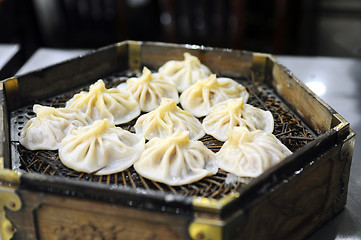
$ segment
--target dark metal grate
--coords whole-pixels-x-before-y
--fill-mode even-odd
[[[167,193],[172,193],[190,196],[199,196],[219,199],[231,192],[237,191],[245,184],[251,180],[250,178],[238,178],[238,181],[229,183],[227,180],[228,173],[220,169],[215,176],[207,177],[195,183],[179,186],[169,186],[165,184],[149,180],[137,174],[133,167],[121,172],[115,174],[100,176],[76,171],[68,168],[61,163],[57,151],[32,151],[28,150],[18,143],[18,137],[22,128],[30,118],[35,116],[31,105],[13,112],[11,119],[12,128],[15,132],[13,139],[13,143],[20,159],[20,168],[28,172],[34,172],[42,174],[53,175],[69,178],[79,179],[107,184],[123,185],[135,188],[150,189],[160,191]],[[272,89],[266,86],[258,87],[253,86],[251,81],[247,79],[238,79],[236,80],[246,86],[250,94],[248,103],[256,107],[271,111],[275,119],[274,134],[293,152],[315,139],[316,135],[309,130],[294,113],[293,114],[275,93]],[[88,86],[79,90],[75,90],[43,101],[39,101],[40,104],[56,107],[64,107],[66,102],[77,92],[81,90],[88,90]],[[102,79],[106,84],[107,88],[116,86],[135,74],[131,72],[122,72]],[[219,150],[223,143],[213,138],[212,136],[207,135],[200,140],[210,149],[215,152]],[[133,126],[136,120],[129,122],[131,123],[119,125],[124,129],[134,132]]]

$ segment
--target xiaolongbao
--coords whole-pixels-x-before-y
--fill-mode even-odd
[[[247,127],[250,131],[257,130],[262,130],[266,132],[272,133],[274,125],[274,120],[271,112],[260,109],[248,104],[244,103],[243,99],[231,99],[217,104],[210,109],[210,114],[205,117],[202,124],[206,133],[212,136],[221,141],[227,141],[227,133],[235,127],[242,126]]]
[[[198,80],[206,78],[211,74],[210,69],[201,63],[198,58],[188,53],[184,53],[184,60],[180,61],[172,60],[167,62],[159,68],[158,72],[167,80],[172,81],[176,86],[179,92],[183,92],[185,90]]]
[[[276,138],[273,134],[258,130],[250,132],[246,127],[237,127],[228,133],[228,139],[216,154],[216,160],[218,167],[240,177],[256,177],[265,171],[265,170],[281,161],[288,156],[292,154],[292,152]]]
[[[175,100],[178,104],[179,100],[178,92],[176,86],[171,82],[164,79],[160,74],[156,73],[152,73],[148,68],[144,67],[142,76],[138,78],[134,77],[130,78],[126,81],[126,89],[130,91],[135,99],[137,100],[140,106],[140,110],[146,112],[152,111],[159,106],[162,98],[169,98]]]
[[[202,117],[208,114],[211,107],[218,103],[229,99],[236,98],[243,98],[245,103],[248,99],[249,95],[247,91],[244,86],[229,78],[217,78],[215,74],[214,74],[209,77],[196,82],[181,94],[180,99],[181,104],[184,109],[189,111],[197,117]]]
[[[93,121],[102,119],[107,118],[111,123],[118,124],[126,123],[132,120],[140,115],[140,110],[138,102],[134,98],[131,93],[127,91],[114,88],[106,89],[104,82],[102,80],[98,80],[95,84],[91,85],[88,92],[83,91],[79,93],[74,95],[66,104],[66,108],[72,108],[79,109],[83,112],[87,114]]]
[[[113,124],[109,123],[108,119],[94,121],[92,125],[77,128],[71,131],[61,142],[59,150],[59,155],[60,159],[64,165],[74,170],[99,175],[110,174],[122,171],[129,167],[137,160],[144,149],[145,145],[145,141],[143,137],[137,135],[117,127]]]
[[[173,134],[163,139],[159,138],[153,138],[146,144],[145,149],[138,161],[134,165],[135,170],[141,175],[149,179],[171,185],[179,185],[188,184],[199,180],[207,176],[213,175],[217,173],[218,169],[215,162],[215,154],[210,150],[204,146],[202,142],[189,140],[189,133],[177,131]]]
[[[30,119],[21,131],[19,142],[25,147],[30,150],[54,150],[58,149],[61,141],[70,130],[77,127],[84,126],[90,123],[90,119],[83,113],[76,109],[56,108],[38,105],[38,104],[33,105],[33,110],[36,114],[36,117]]]
[[[141,134],[148,140],[154,137],[158,137],[163,138],[172,134],[177,130],[190,132],[190,138],[193,140],[197,140],[205,135],[203,128],[200,121],[191,114],[190,112],[183,110],[177,106],[175,101],[171,99],[162,99],[160,106],[156,109],[150,112],[139,117],[134,127],[137,134]]]

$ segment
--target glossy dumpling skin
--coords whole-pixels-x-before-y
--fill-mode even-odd
[[[177,131],[174,134],[163,139],[159,138],[152,138],[146,145],[145,150],[138,161],[134,165],[135,170],[143,177],[170,185],[179,185],[188,184],[199,180],[207,176],[213,175],[217,173],[218,169],[215,162],[215,154],[210,150],[204,146],[202,142],[189,140],[189,133]]]
[[[171,81],[175,84],[179,92],[183,92],[195,82],[201,79],[207,78],[211,73],[208,67],[202,64],[198,58],[188,53],[184,53],[184,60],[182,61],[172,60],[167,62],[162,66],[160,67],[158,71],[166,80]]]
[[[245,87],[244,86],[229,78],[217,78],[215,74],[214,74],[209,77],[198,81],[182,93],[180,97],[180,101],[183,109],[187,110],[194,114],[197,117],[202,117],[208,114],[211,107],[223,101],[234,98],[243,98],[245,103],[247,102],[249,95]]]
[[[276,138],[273,134],[258,130],[250,132],[246,127],[238,127],[228,133],[228,139],[216,154],[216,160],[218,167],[240,177],[257,177],[267,169],[281,161],[288,156],[292,154],[292,152]]]
[[[66,134],[74,128],[87,125],[91,120],[83,113],[76,109],[56,108],[38,105],[36,103],[33,107],[36,117],[30,119],[21,131],[19,142],[25,147],[30,150],[54,150],[58,149],[61,141],[64,138]]]
[[[172,134],[177,130],[182,131],[190,131],[190,138],[193,140],[197,140],[205,135],[201,122],[190,113],[190,112],[183,110],[177,106],[175,101],[171,99],[163,99],[159,107],[152,111],[139,117],[134,127],[137,134],[142,134],[147,140],[157,137],[164,138]]]
[[[127,123],[140,115],[140,110],[138,102],[134,98],[131,93],[127,91],[114,88],[106,89],[104,82],[102,80],[98,80],[95,84],[91,85],[88,92],[83,91],[79,93],[74,95],[66,104],[66,108],[71,108],[78,109],[85,113],[94,121],[96,120],[107,119],[112,123],[117,124]]]
[[[97,175],[111,174],[122,171],[128,168],[137,160],[144,149],[145,143],[144,138],[115,126],[106,119],[102,120],[97,120],[91,125],[75,129],[62,140],[59,150],[59,155],[60,159],[65,166],[80,172],[93,173]]]
[[[271,112],[260,109],[248,104],[244,103],[243,99],[231,99],[217,104],[210,109],[210,114],[205,117],[202,124],[206,133],[212,136],[221,141],[227,141],[227,133],[235,127],[243,126],[248,128],[250,131],[257,130],[262,130],[269,133],[273,133],[274,124],[274,120]]]
[[[126,85],[125,89],[131,92],[133,96],[138,102],[140,106],[141,111],[148,112],[153,110],[157,108],[160,104],[162,98],[169,98],[175,100],[178,104],[179,100],[178,92],[176,86],[171,82],[164,79],[160,74],[156,73],[152,73],[148,68],[144,67],[142,75],[138,79],[137,77],[131,78],[126,81]]]

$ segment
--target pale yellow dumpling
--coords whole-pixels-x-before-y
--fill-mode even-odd
[[[269,133],[273,133],[274,124],[274,120],[271,112],[262,110],[251,105],[247,104],[241,99],[231,99],[217,104],[210,109],[210,113],[204,118],[202,124],[206,133],[212,136],[221,141],[227,141],[227,133],[233,129],[233,128],[242,126],[247,127],[250,131],[257,130],[262,130]]]
[[[228,139],[216,154],[216,161],[218,167],[235,175],[241,177],[256,177],[272,166],[278,163],[293,153],[272,134],[260,130],[250,131],[244,127],[237,127],[228,133]]]
[[[162,98],[169,98],[175,100],[178,104],[179,98],[176,86],[171,82],[163,78],[160,74],[156,73],[152,73],[148,68],[144,67],[142,75],[138,78],[136,77],[128,79],[126,83],[125,89],[131,92],[133,96],[138,102],[140,106],[141,111],[148,112],[153,110],[157,108],[160,104]]]
[[[197,140],[205,135],[201,122],[196,118],[189,112],[181,109],[177,105],[175,101],[171,99],[162,99],[160,106],[156,109],[150,112],[139,117],[134,127],[136,132],[137,133],[143,135],[147,140],[157,137],[164,138],[172,134],[177,131],[189,131],[191,140]]]
[[[140,110],[138,102],[134,98],[130,92],[124,90],[120,90],[115,88],[106,89],[104,82],[102,80],[98,80],[95,84],[91,85],[88,92],[83,91],[79,93],[74,95],[66,104],[66,108],[78,109],[83,112],[87,114],[93,121],[97,120],[108,119],[110,123],[119,124],[126,123],[132,120],[140,115]]]
[[[223,101],[234,98],[243,98],[244,102],[247,102],[249,95],[245,87],[244,86],[229,78],[217,78],[215,74],[214,74],[209,77],[196,82],[181,94],[180,99],[181,104],[184,109],[189,111],[197,117],[202,117],[208,114],[211,107]]]
[[[198,58],[188,53],[184,53],[184,60],[182,61],[172,60],[167,62],[159,68],[158,72],[167,80],[173,82],[176,86],[179,92],[183,92],[189,87],[196,82],[207,77],[212,74],[208,67],[202,64]]]
[[[153,138],[146,144],[145,149],[138,161],[134,165],[134,169],[143,177],[170,185],[182,185],[191,183],[199,180],[207,176],[213,175],[217,173],[218,169],[215,162],[215,154],[210,150],[200,141],[193,141],[189,139],[189,133],[177,131],[173,134],[163,139],[161,138]]]
[[[77,128],[71,131],[61,142],[59,150],[59,157],[63,164],[68,167],[77,171],[91,173],[98,175],[110,174],[122,171],[133,165],[133,163],[137,160],[144,149],[145,141],[143,137],[117,127],[106,119],[96,121],[91,125]]]
[[[33,107],[36,117],[30,119],[21,131],[19,142],[25,147],[30,150],[55,150],[59,148],[60,143],[65,136],[74,128],[88,125],[92,121],[86,116],[87,115],[76,109],[58,108],[43,106],[36,104]]]

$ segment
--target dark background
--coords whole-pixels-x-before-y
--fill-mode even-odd
[[[354,57],[359,58],[361,54],[361,0],[356,0],[0,0],[0,43],[18,43],[21,47],[20,55],[23,63],[40,47],[64,48],[96,48],[124,40],[146,40],[179,43],[186,43],[263,52],[275,54],[292,55]]]

